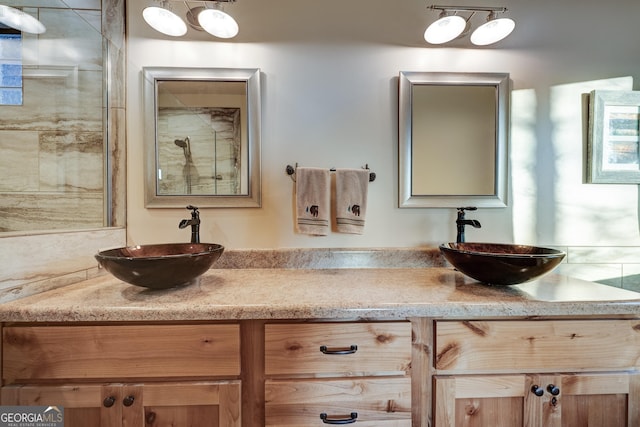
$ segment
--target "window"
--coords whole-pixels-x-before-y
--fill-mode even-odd
[[[20,31],[5,27],[0,27],[0,105],[23,105],[22,56],[22,35]]]

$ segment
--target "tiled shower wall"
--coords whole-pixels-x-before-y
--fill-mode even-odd
[[[0,231],[19,231],[91,228],[104,226],[103,113],[103,63],[100,1],[87,1],[82,6],[96,9],[69,10],[52,7],[24,7],[25,11],[39,19],[47,28],[45,33],[38,35],[23,33],[22,50],[23,78],[23,106],[0,106],[0,167],[3,178],[0,182]]]

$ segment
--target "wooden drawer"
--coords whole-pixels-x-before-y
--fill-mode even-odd
[[[559,320],[525,321],[437,321],[435,329],[435,368],[444,373],[479,371],[495,371],[540,372],[618,369],[627,369],[640,366],[640,320]]]
[[[265,426],[304,427],[321,426],[326,425],[320,415],[325,413],[328,421],[345,421],[356,418],[356,425],[365,427],[384,426],[411,427],[411,383],[409,377],[395,378],[336,380],[267,380],[265,386]]]
[[[265,324],[265,374],[270,375],[290,375],[294,374],[307,375],[404,375],[409,368],[411,359],[411,324],[407,322],[390,322],[386,323],[321,323],[299,324]]]
[[[237,376],[240,372],[240,346],[239,325],[221,325],[137,325],[115,326],[108,325],[94,326],[12,326],[3,328],[3,378],[9,383],[37,380],[102,378],[143,378]]]

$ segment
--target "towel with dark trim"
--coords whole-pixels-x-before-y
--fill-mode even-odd
[[[338,232],[356,234],[363,234],[367,207],[367,198],[369,178],[369,169],[337,169],[335,178],[336,182],[335,204],[336,208],[336,227]]]
[[[297,167],[296,172],[296,221],[298,232],[305,234],[316,235],[328,235],[330,228],[330,199],[331,181],[329,169],[325,168]]]

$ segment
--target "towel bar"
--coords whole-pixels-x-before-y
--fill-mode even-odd
[[[286,167],[286,171],[287,175],[291,176],[291,178],[295,183],[295,171],[297,167],[297,163],[296,166],[287,165]],[[369,177],[369,182],[371,182],[375,181],[376,177],[376,173],[372,172],[370,172]],[[336,168],[331,168],[329,169],[331,172],[335,172]],[[369,169],[368,165],[367,163],[363,169]]]

